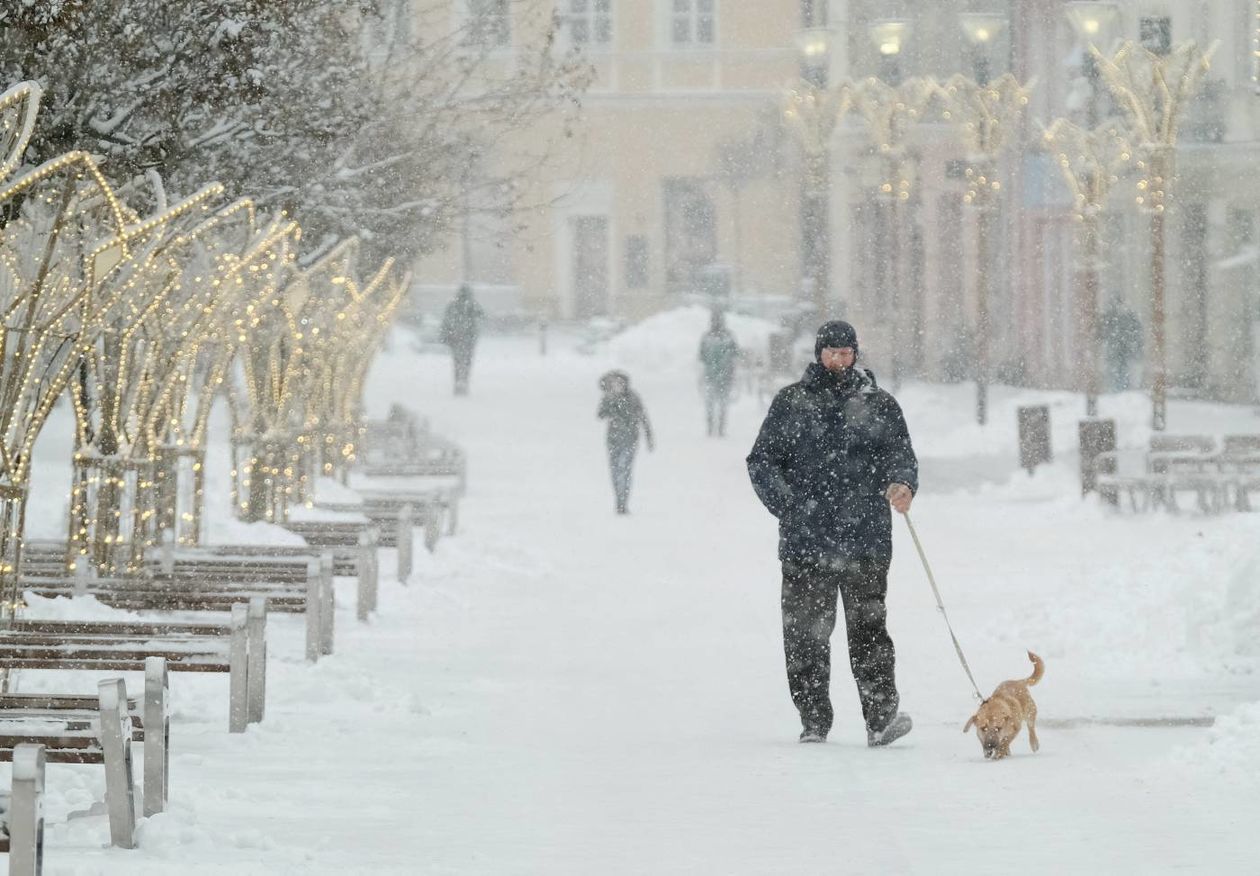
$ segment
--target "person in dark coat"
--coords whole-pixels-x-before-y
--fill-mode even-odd
[[[472,361],[480,329],[480,324],[485,315],[479,304],[474,300],[471,287],[465,284],[460,286],[456,296],[446,308],[442,322],[439,337],[440,341],[450,347],[454,368],[454,390],[456,395],[467,395]]]
[[[597,414],[599,418],[608,420],[606,441],[617,514],[627,514],[632,471],[641,429],[649,451],[654,450],[653,436],[645,408],[638,394],[631,389],[628,374],[614,370],[600,377],[600,387],[603,393]]]
[[[1113,295],[1102,315],[1101,324],[1101,333],[1104,345],[1109,390],[1118,392],[1127,391],[1130,387],[1131,361],[1141,355],[1143,347],[1143,327],[1137,315],[1118,295]]]
[[[724,436],[729,402],[733,386],[739,347],[735,338],[726,326],[723,314],[715,309],[711,317],[711,326],[702,338],[699,350],[699,357],[703,371],[707,435]]]
[[[802,722],[801,742],[824,742],[834,719],[829,693],[831,635],[836,622],[838,596],[843,602],[850,661],[871,746],[886,745],[911,730],[910,716],[900,712],[894,674],[895,650],[887,630],[885,598],[892,551],[890,506],[906,514],[918,487],[918,466],[902,411],[892,395],[878,387],[872,372],[857,367],[858,343],[855,329],[844,321],[825,323],[817,333],[814,358],[801,380],[781,390],[774,399],[746,463],[756,495],[779,521],[784,645],[790,692]]]

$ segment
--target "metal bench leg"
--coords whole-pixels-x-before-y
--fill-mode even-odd
[[[322,607],[320,614],[321,623],[320,650],[320,655],[331,655],[334,649],[335,609],[333,563],[333,558],[331,554],[326,553],[321,556],[320,563],[320,598]]]
[[[321,652],[321,642],[323,625],[322,616],[323,604],[319,561],[315,560],[308,562],[305,611],[306,628],[305,643],[305,655],[308,662],[317,662]]]
[[[248,721],[248,621],[248,609],[245,604],[237,603],[231,607],[231,629],[229,663],[230,663],[230,674],[229,730],[233,733],[245,732]]]
[[[426,550],[430,553],[434,552],[441,536],[441,520],[442,510],[439,504],[435,503],[426,507],[425,514],[424,542]]]
[[[361,534],[359,540],[357,607],[357,619],[366,622],[377,603],[376,559],[377,541],[374,531],[370,530]]]
[[[44,823],[43,812],[43,797],[45,777],[45,749],[42,744],[22,743],[14,747],[12,763],[12,789],[8,817],[9,847],[8,860],[10,876],[39,876],[42,871]]]
[[[143,815],[148,817],[165,811],[169,790],[169,678],[165,658],[152,656],[145,659],[145,693],[143,711],[144,730],[143,769],[144,780]]]
[[[397,524],[397,575],[400,583],[406,584],[411,576],[413,561],[413,524],[415,513],[413,506],[409,504],[403,507],[399,513]]]
[[[249,602],[247,626],[248,650],[247,694],[248,698],[248,723],[258,723],[263,719],[265,708],[266,670],[266,635],[267,603],[265,597],[252,597]]]
[[[459,507],[459,499],[457,495],[453,495],[449,497],[448,516],[448,526],[447,535],[452,536],[457,534],[459,515],[458,511]]]
[[[1149,493],[1143,490],[1143,496],[1142,507],[1139,508],[1138,496],[1139,488],[1135,486],[1131,486],[1126,490],[1131,508],[1135,514],[1145,510],[1149,503]]]
[[[135,847],[136,813],[134,795],[134,778],[131,745],[131,722],[127,712],[127,695],[124,681],[120,679],[109,679],[99,682],[100,724],[100,739],[104,756],[106,776],[106,797],[112,846],[131,849]]]

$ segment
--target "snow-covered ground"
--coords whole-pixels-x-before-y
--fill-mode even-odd
[[[579,356],[571,339],[555,337],[545,358],[531,339],[487,338],[477,356],[471,398],[451,397],[448,360],[415,353],[401,332],[373,371],[368,409],[381,416],[393,401],[412,406],[469,450],[470,478],[459,534],[424,556],[409,587],[391,582],[392,553],[385,552],[380,611],[369,626],[353,621],[352,581],[340,581],[337,654],[312,668],[302,662],[301,618],[272,616],[267,720],[240,737],[226,734],[226,679],[176,676],[170,812],[143,824],[138,851],[107,850],[104,817],[63,821],[104,791],[100,769],[51,765],[47,873],[283,873],[658,874],[892,873],[1255,872],[1260,845],[1260,575],[1260,514],[1119,515],[1078,497],[1071,441],[1083,403],[1071,394],[995,389],[989,428],[973,424],[972,386],[907,385],[899,391],[924,469],[913,516],[981,687],[1028,674],[1027,647],[1046,658],[1046,678],[1034,691],[1041,713],[1041,751],[1033,756],[1022,733],[1009,760],[986,762],[974,737],[960,731],[974,704],[904,527],[898,523],[889,601],[904,708],[916,718],[915,732],[888,750],[868,750],[839,636],[832,689],[838,717],[828,745],[802,747],[781,664],[775,525],[749,488],[743,462],[765,407],[753,393],[736,401],[728,439],[705,439],[694,362],[697,329],[661,323],[652,342],[630,333],[596,356]],[[613,365],[629,369],[653,419],[658,449],[639,458],[629,518],[615,517],[596,408],[598,375]],[[64,410],[39,445],[32,534],[60,534]],[[1015,406],[1036,401],[1053,406],[1056,461],[1030,477],[1015,466]],[[1260,432],[1260,418],[1249,408],[1173,402],[1171,430]],[[1146,403],[1139,394],[1102,399],[1130,443],[1145,442]],[[1122,726],[1120,720],[1213,718],[1215,726]],[[225,449],[212,458],[211,489],[226,491]]]

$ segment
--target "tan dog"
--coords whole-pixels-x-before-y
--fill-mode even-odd
[[[1040,657],[1029,651],[1028,656],[1034,665],[1033,674],[1026,680],[1009,680],[998,685],[991,697],[984,701],[964,727],[963,733],[967,733],[974,724],[986,758],[1000,759],[1010,755],[1010,745],[1018,733],[1022,723],[1027,723],[1030,746],[1034,753],[1040,748],[1035,727],[1037,708],[1028,689],[1042,678],[1045,665]]]

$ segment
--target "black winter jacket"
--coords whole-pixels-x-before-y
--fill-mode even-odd
[[[780,560],[825,563],[864,558],[888,562],[891,558],[891,510],[884,494],[890,484],[901,483],[918,490],[918,466],[901,408],[890,394],[878,388],[872,372],[854,367],[837,376],[817,363],[811,363],[800,381],[782,389],[775,397],[746,463],[753,486],[764,505],[780,522]]]

